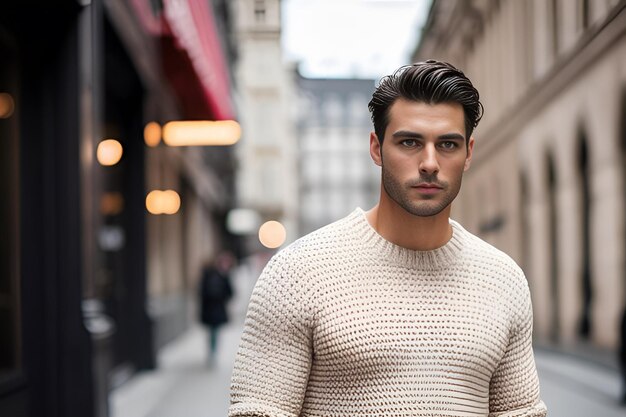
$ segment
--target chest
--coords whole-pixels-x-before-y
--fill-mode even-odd
[[[363,372],[374,378],[405,374],[418,379],[424,376],[440,375],[445,378],[455,375],[472,374],[487,384],[507,347],[510,329],[510,319],[497,294],[475,285],[469,277],[457,275],[412,276],[405,274],[390,278],[373,277],[365,278],[356,276],[338,280],[320,298],[318,318],[314,332],[314,367],[322,368],[339,378],[350,379],[352,374],[363,378]]]

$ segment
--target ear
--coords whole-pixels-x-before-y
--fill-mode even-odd
[[[377,166],[382,166],[382,152],[381,145],[379,141],[375,132],[370,132],[370,154],[372,159]]]
[[[470,137],[470,139],[467,145],[467,154],[464,167],[464,171],[466,171],[470,168],[473,152],[474,142],[475,142],[473,137]]]

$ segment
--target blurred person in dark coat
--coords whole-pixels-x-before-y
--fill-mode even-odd
[[[234,257],[228,252],[223,252],[218,255],[213,263],[208,263],[203,267],[200,285],[201,322],[207,327],[209,334],[209,346],[208,355],[209,363],[213,363],[217,350],[219,328],[229,321],[227,309],[227,303],[232,298],[233,293],[230,276],[230,271],[234,263]]]

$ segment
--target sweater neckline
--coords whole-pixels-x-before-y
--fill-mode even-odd
[[[359,238],[383,258],[392,264],[396,264],[415,269],[426,269],[430,270],[446,268],[458,261],[464,246],[464,230],[460,224],[451,219],[449,221],[452,227],[452,236],[448,242],[442,246],[433,250],[423,251],[409,249],[395,244],[382,237],[367,220],[365,211],[358,206],[351,216],[356,222]]]

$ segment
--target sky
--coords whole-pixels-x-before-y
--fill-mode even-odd
[[[312,78],[379,78],[392,72],[400,66],[410,62],[410,55],[417,43],[422,26],[426,20],[431,0],[282,0],[282,46],[285,61],[300,61],[300,71],[304,76]]]

